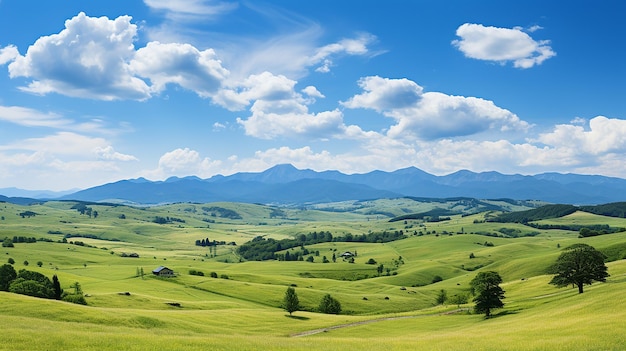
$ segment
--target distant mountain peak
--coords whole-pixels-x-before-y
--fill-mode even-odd
[[[269,168],[264,172],[270,171],[274,171],[278,170],[285,171],[298,171],[299,169],[289,163],[286,163],[282,164],[277,164],[274,166]]]

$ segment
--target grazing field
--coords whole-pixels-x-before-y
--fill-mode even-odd
[[[0,292],[0,328],[4,331],[0,350],[353,350],[622,350],[626,342],[623,330],[626,311],[621,305],[626,285],[626,232],[579,238],[578,232],[559,229],[541,230],[520,224],[484,222],[487,212],[458,214],[436,222],[421,220],[388,221],[396,216],[433,210],[433,203],[404,199],[352,203],[335,203],[296,209],[237,203],[176,204],[142,208],[105,204],[82,204],[74,202],[50,202],[29,206],[0,203],[0,238],[33,237],[37,242],[16,242],[13,247],[2,247],[0,265],[12,260],[15,270],[26,269],[57,277],[67,292],[79,281],[88,306]],[[277,240],[294,238],[314,232],[332,232],[333,238],[383,232],[403,231],[404,239],[383,243],[336,241],[305,245],[311,261],[245,261],[236,249],[257,237]],[[586,287],[582,295],[572,288],[557,288],[548,283],[552,277],[545,272],[566,246],[576,243],[586,243],[608,254],[609,279]],[[469,296],[470,282],[479,271],[496,271],[504,278],[505,308],[496,310],[492,319],[472,312],[473,303],[453,303],[454,296]],[[539,221],[543,224],[607,224],[613,227],[626,227],[626,219],[577,212],[564,217]],[[291,316],[281,308],[286,288],[294,287],[302,307]],[[342,314],[333,315],[316,312],[321,299],[328,293],[341,303]],[[151,270],[163,265],[175,271],[176,277],[164,278],[153,275]],[[436,296],[444,289],[449,299],[445,305],[436,305]],[[219,243],[214,246],[198,246],[196,242],[205,239]],[[300,252],[302,246],[280,250],[279,254]],[[338,256],[345,252],[355,253],[354,261]],[[511,205],[515,210],[524,209],[522,205]],[[446,206],[460,206],[457,201]]]

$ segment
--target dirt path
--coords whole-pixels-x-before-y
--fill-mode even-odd
[[[345,324],[338,325],[317,329],[291,334],[290,337],[301,337],[308,336],[331,331],[333,330],[351,327],[363,325],[380,322],[387,321],[416,318],[434,316],[447,315],[467,311],[467,309],[459,309],[440,313],[412,316],[406,316],[392,317],[380,318]]]

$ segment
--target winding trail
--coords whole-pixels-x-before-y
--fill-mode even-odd
[[[454,310],[440,313],[430,314],[411,316],[406,316],[390,317],[380,318],[351,323],[343,324],[312,330],[291,334],[290,337],[302,337],[328,332],[333,330],[357,326],[380,322],[387,321],[427,317],[446,315],[453,314],[460,312],[466,311],[469,309],[458,309]]]

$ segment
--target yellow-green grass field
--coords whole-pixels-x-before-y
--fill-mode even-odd
[[[607,263],[610,275],[606,283],[594,283],[579,295],[576,288],[554,288],[546,271],[567,245],[584,242],[600,250],[626,247],[626,232],[579,239],[577,233],[560,230],[541,230],[533,237],[503,238],[470,233],[495,233],[502,227],[533,231],[519,224],[481,223],[482,213],[431,224],[419,221],[391,222],[354,211],[346,214],[316,210],[284,210],[282,218],[270,217],[270,206],[235,204],[179,204],[146,208],[88,205],[99,212],[97,218],[79,214],[70,202],[52,202],[34,206],[0,205],[0,238],[18,236],[49,238],[53,242],[20,243],[1,249],[1,265],[13,258],[15,269],[35,270],[51,277],[56,273],[64,289],[70,292],[72,283],[80,281],[88,306],[0,292],[0,329],[3,335],[0,350],[408,350],[622,350],[626,344],[625,328],[626,310],[622,305],[626,282],[626,260],[621,259]],[[314,262],[240,262],[233,245],[220,245],[215,256],[206,248],[195,246],[195,240],[206,238],[241,244],[260,234],[278,239],[316,231],[359,234],[385,230],[404,230],[409,238],[387,243],[332,242],[306,246],[308,250],[321,252]],[[495,270],[504,278],[505,308],[495,310],[493,319],[472,312],[473,303],[435,305],[435,297],[443,288],[449,297],[468,294],[470,279],[483,270]],[[577,212],[549,223],[605,224],[626,228],[626,220]],[[295,287],[302,308],[291,316],[280,307],[287,286]],[[315,312],[320,300],[327,293],[341,302],[343,314],[328,315]],[[353,264],[343,259],[323,264],[320,257],[346,251],[359,252]],[[242,219],[216,217],[201,208],[221,207],[238,211]],[[157,278],[150,272],[162,264],[178,273],[175,278]],[[160,225],[152,222],[155,216],[174,217],[185,221]],[[60,243],[65,234],[89,234],[90,238],[71,237]],[[379,276],[376,269],[379,263],[390,269]],[[396,212],[393,202],[376,205]],[[38,213],[33,217],[21,218],[23,211]],[[122,257],[121,253],[138,253],[138,258]],[[190,270],[204,272],[204,276],[190,275]],[[377,261],[376,266],[364,263],[371,258]],[[443,279],[433,284],[435,276]]]

